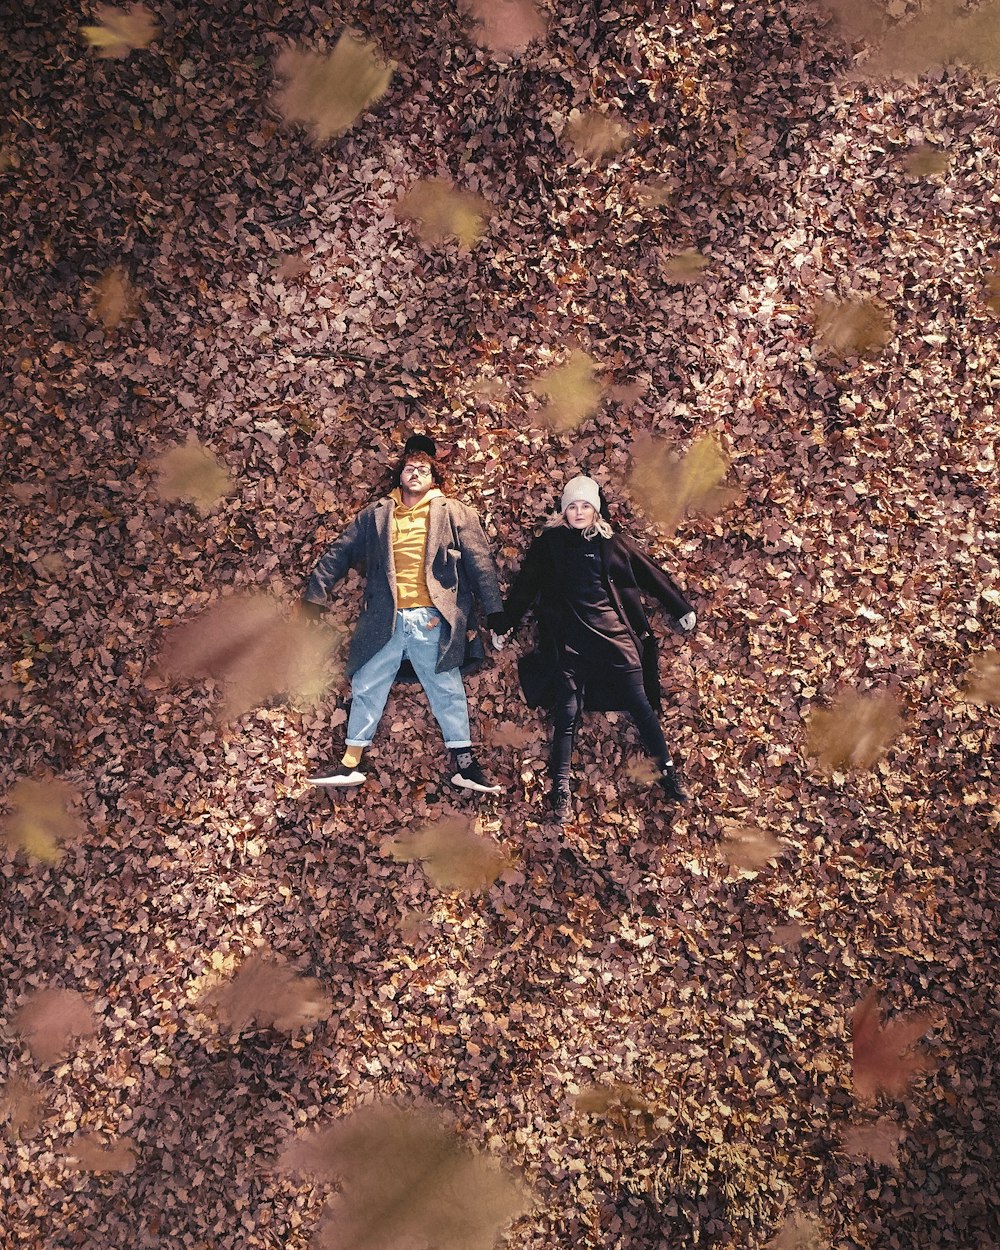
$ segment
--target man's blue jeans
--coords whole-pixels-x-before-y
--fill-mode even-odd
[[[459,668],[439,673],[435,671],[439,647],[440,615],[432,606],[398,610],[392,638],[380,651],[354,673],[352,680],[352,699],[345,744],[354,747],[366,747],[371,743],[383,712],[392,683],[404,658],[409,660],[426,694],[432,711],[442,731],[447,748],[470,747],[471,741],[467,701]]]

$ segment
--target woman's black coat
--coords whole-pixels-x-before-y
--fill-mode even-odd
[[[522,688],[529,707],[551,706],[557,690],[557,678],[561,670],[559,643],[568,598],[563,577],[565,544],[576,536],[567,526],[555,526],[544,531],[532,542],[505,602],[505,612],[513,629],[534,604],[539,627],[539,649],[523,657],[519,667]],[[639,595],[642,590],[659,600],[675,622],[694,610],[674,581],[628,539],[616,533],[609,540],[596,535],[592,540],[599,552],[604,585],[613,608],[634,637],[642,663],[644,688],[653,707],[659,711],[661,700],[658,670],[658,648]],[[620,696],[605,673],[583,673],[585,706],[592,710],[621,710]]]

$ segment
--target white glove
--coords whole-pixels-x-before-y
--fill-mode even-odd
[[[490,635],[493,648],[496,652],[503,650],[508,640],[509,634],[498,635],[495,631],[491,631]]]
[[[681,629],[686,632],[690,632],[694,629],[697,622],[696,612],[691,611],[679,619],[678,623]]]

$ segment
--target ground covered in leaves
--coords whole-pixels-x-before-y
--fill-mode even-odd
[[[997,1247],[998,1183],[996,666],[997,90],[989,66],[940,68],[933,57],[990,43],[941,33],[930,52],[799,6],[497,3],[475,22],[448,4],[167,3],[149,15],[97,13],[28,0],[6,15],[0,168],[5,419],[2,715],[9,768],[0,935],[0,1241],[27,1250],[99,1245],[239,1248],[395,1244],[633,1247]],[[448,792],[437,732],[417,691],[396,688],[361,791],[331,799],[303,784],[310,765],[340,747],[346,694],[334,654],[319,704],[277,689],[268,656],[297,640],[286,612],[318,554],[357,509],[413,427],[439,438],[462,496],[479,508],[507,579],[567,475],[588,470],[606,484],[615,514],[687,588],[700,617],[693,639],[671,634],[660,614],[667,723],[694,798],[674,813],[656,797],[624,718],[588,718],[579,741],[575,819],[562,846],[542,807],[545,725],[520,702],[511,647],[468,683],[483,761],[507,792],[475,803]],[[217,664],[228,685],[163,672],[171,637],[232,594],[271,596]],[[316,107],[321,56],[335,55],[353,90]],[[338,639],[360,607],[355,577],[327,616]],[[451,1193],[479,1196],[459,1220]]]

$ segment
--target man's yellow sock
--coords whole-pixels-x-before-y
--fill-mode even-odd
[[[364,749],[363,747],[350,746],[346,748],[341,763],[345,766],[353,769],[357,768],[362,758]]]

